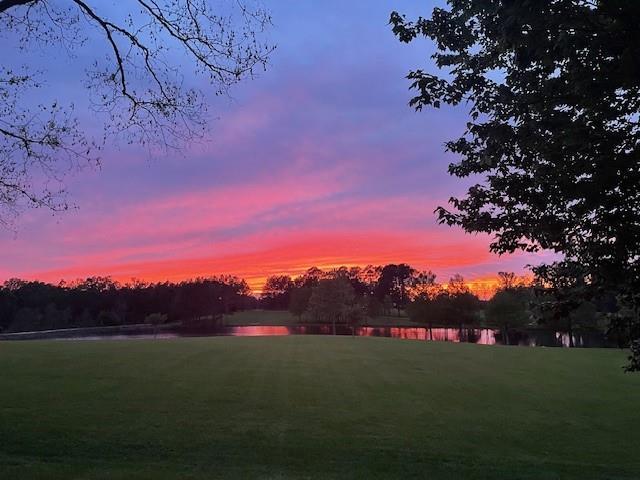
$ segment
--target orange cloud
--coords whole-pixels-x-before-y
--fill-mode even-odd
[[[242,253],[189,257],[178,259],[157,260],[120,263],[110,261],[108,257],[87,257],[72,267],[33,273],[28,276],[54,282],[63,279],[72,279],[95,274],[108,275],[122,281],[134,278],[151,281],[176,280],[225,273],[234,274],[246,279],[253,290],[259,292],[267,276],[282,273],[294,276],[302,273],[311,266],[328,269],[344,265],[349,266],[403,262],[409,263],[419,268],[429,268],[435,271],[449,270],[452,266],[459,268],[477,263],[479,259],[490,255],[483,244],[467,244],[463,241],[453,242],[446,236],[435,242],[433,237],[424,238],[420,235],[392,234],[382,231],[368,231],[355,233],[347,231],[324,233],[316,231],[307,231],[298,233],[289,232],[284,239],[274,235],[257,234],[252,239],[256,246],[254,250]]]

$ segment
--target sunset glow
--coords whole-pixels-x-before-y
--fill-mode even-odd
[[[467,188],[462,181],[450,178],[445,170],[453,157],[444,153],[443,143],[464,129],[465,111],[451,108],[416,115],[408,106],[407,67],[427,60],[395,40],[387,25],[389,9],[386,4],[341,6],[336,10],[303,4],[273,5],[275,54],[270,69],[237,88],[232,99],[212,99],[212,127],[205,142],[189,145],[185,151],[152,157],[137,146],[109,145],[102,154],[101,169],[88,168],[68,179],[71,200],[79,207],[55,216],[46,211],[29,211],[21,216],[14,231],[1,231],[0,279],[16,277],[54,282],[98,275],[120,280],[175,281],[200,276],[231,274],[245,278],[255,293],[259,293],[267,276],[280,273],[296,276],[314,265],[322,269],[406,262],[419,269],[431,269],[441,282],[460,272],[473,290],[485,297],[494,290],[497,271],[523,272],[527,264],[540,262],[540,256],[520,254],[502,257],[488,253],[489,237],[464,235],[460,230],[437,224],[433,210]],[[47,86],[62,96],[73,96],[61,73],[78,67],[61,60]],[[302,26],[295,18],[316,17],[314,24]],[[343,10],[348,8],[349,29],[343,23]],[[333,31],[330,39],[322,32]]]

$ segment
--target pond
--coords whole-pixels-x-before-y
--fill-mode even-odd
[[[194,336],[275,336],[298,335],[333,335],[333,327],[328,324],[315,324],[313,325],[273,326],[256,325],[248,326],[222,326],[202,332],[192,332],[176,330],[164,330],[156,334],[150,333],[149,327],[126,331],[118,330],[110,332],[103,328],[98,331],[87,329],[75,329],[41,332],[30,332],[2,335],[2,339],[9,340],[35,339],[84,340],[164,339]],[[384,337],[414,340],[460,342],[488,345],[502,345],[506,343],[501,332],[495,329],[485,328],[438,328],[418,327],[381,327],[361,326],[352,330],[349,326],[337,325],[335,335],[351,335],[369,337]],[[522,331],[509,331],[508,345],[560,347],[570,347],[569,334],[547,330],[531,329]],[[612,347],[616,346],[600,332],[587,331],[574,333],[573,344],[577,347]]]

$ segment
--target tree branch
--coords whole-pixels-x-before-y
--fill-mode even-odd
[[[7,10],[13,7],[21,5],[25,5],[31,3],[35,3],[39,0],[0,0],[0,13],[2,13]]]

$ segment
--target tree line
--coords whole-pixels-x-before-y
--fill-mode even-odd
[[[525,328],[544,328],[567,333],[573,346],[573,332],[582,328],[602,331],[617,341],[620,346],[625,346],[634,335],[633,324],[617,322],[622,308],[615,295],[605,292],[597,298],[577,301],[574,292],[568,292],[566,309],[558,309],[558,300],[562,282],[549,282],[548,277],[536,275],[532,280],[509,272],[499,272],[497,291],[491,299],[483,300],[471,291],[461,275],[454,275],[445,283],[436,282],[436,274],[427,270],[418,270],[406,264],[391,264],[383,266],[346,267],[325,271],[315,267],[295,278],[285,275],[270,276],[266,281],[260,301],[261,308],[274,309],[287,309],[301,321],[355,326],[370,319],[387,316],[404,316],[414,322],[434,327],[488,326],[500,329],[506,342],[514,331]],[[390,318],[389,323],[398,322]]]
[[[378,318],[376,324],[397,325],[402,318],[430,327],[498,327],[508,344],[509,336],[524,328],[543,328],[568,333],[571,341],[574,330],[589,329],[602,331],[625,347],[636,334],[633,322],[623,322],[625,305],[618,302],[616,295],[606,292],[589,300],[575,301],[581,297],[571,290],[573,282],[562,277],[549,280],[549,276],[535,276],[531,279],[506,272],[499,272],[497,291],[490,300],[481,299],[469,288],[462,275],[454,275],[445,282],[439,282],[433,272],[401,263],[381,266],[343,267],[326,271],[314,266],[297,277],[275,275],[267,278],[260,296],[254,296],[245,280],[229,275],[215,276],[176,282],[151,283],[139,281],[120,283],[108,277],[93,277],[69,283],[50,284],[42,282],[11,279],[0,286],[0,331],[5,333],[66,328],[175,323],[182,327],[204,330],[222,325],[224,315],[247,309],[289,310],[300,323],[321,323],[354,327]]]
[[[197,327],[210,322],[218,322],[224,313],[255,307],[255,299],[245,281],[232,276],[219,276],[178,282],[149,283],[138,281],[122,284],[107,277],[92,277],[71,283],[48,284],[43,282],[12,279],[5,282],[0,288],[0,332],[12,332],[80,327],[113,326],[147,323],[155,325],[170,322],[181,322],[187,326]]]

